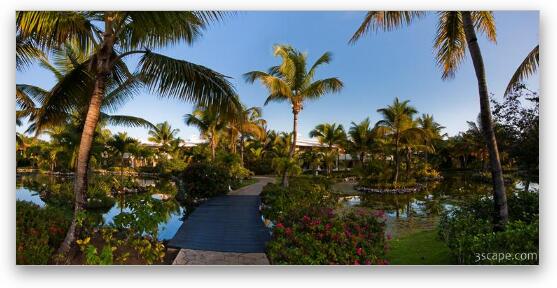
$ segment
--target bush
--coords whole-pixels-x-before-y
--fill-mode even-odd
[[[331,209],[310,217],[306,215],[293,221],[292,225],[277,224],[273,231],[273,239],[269,242],[267,253],[272,264],[318,265],[331,264],[349,265],[354,264],[387,264],[385,257],[384,223],[374,216],[359,209],[358,214],[353,212],[342,216],[333,214]]]
[[[273,219],[284,224],[290,224],[293,219],[301,219],[303,215],[309,215],[318,214],[321,209],[328,207],[334,207],[337,202],[335,197],[328,189],[329,182],[319,183],[324,177],[298,177],[290,179],[290,183],[288,188],[284,188],[279,184],[269,183],[263,189],[260,195],[265,206],[262,212],[265,218]]]
[[[265,157],[257,159],[251,161],[247,161],[246,166],[249,170],[253,171],[255,175],[268,175],[274,173],[274,170],[272,166],[272,159]]]
[[[539,249],[539,229],[538,194],[529,192],[512,193],[508,198],[509,222],[503,232],[493,232],[490,220],[494,209],[493,200],[489,198],[478,199],[453,210],[445,212],[441,218],[439,226],[439,235],[447,244],[452,254],[459,264],[538,264],[537,256]],[[512,257],[503,259],[497,258],[481,258],[482,253],[513,254],[518,253],[535,253],[536,259],[523,260]]]
[[[71,214],[66,211],[53,207],[48,207],[42,208],[35,204],[24,201],[16,201],[16,263],[22,265],[43,265],[48,263],[52,255],[62,242],[64,238],[71,221]]]
[[[86,207],[88,209],[109,210],[113,205],[114,207],[115,202],[114,198],[110,196],[111,190],[110,184],[105,182],[99,181],[89,185],[87,193],[88,194]]]
[[[230,178],[227,170],[219,166],[209,163],[193,163],[183,172],[184,185],[185,191],[189,197],[198,198],[208,198],[229,193]]]
[[[330,190],[332,182],[324,177],[297,177],[291,179],[288,189],[273,183],[266,185],[261,194],[263,204],[262,215],[278,223],[274,226],[272,239],[267,246],[267,254],[272,264],[386,264],[385,258],[384,219],[378,219],[378,215],[374,215],[361,210],[342,215],[333,212],[339,202]]]
[[[436,170],[426,163],[427,164],[421,165],[419,166],[415,172],[415,176],[418,180],[422,181],[426,181],[439,180],[443,178],[439,171]]]

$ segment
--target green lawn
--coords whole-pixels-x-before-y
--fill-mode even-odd
[[[396,239],[391,240],[390,243],[391,248],[387,256],[387,258],[392,265],[448,265],[453,264],[447,247],[444,242],[438,239],[436,230],[427,230],[418,232]]]

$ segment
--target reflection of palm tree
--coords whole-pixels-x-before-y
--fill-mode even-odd
[[[495,21],[491,11],[442,11],[437,13],[438,17],[437,34],[434,43],[437,63],[443,70],[442,79],[452,78],[465,56],[466,49],[468,47],[475,71],[479,93],[482,126],[486,127],[484,136],[488,149],[490,158],[493,182],[493,192],[497,213],[494,213],[494,230],[504,229],[508,218],[508,213],[504,182],[495,133],[491,125],[492,121],[486,76],[482,54],[477,39],[476,30],[480,31],[492,42],[496,42],[496,32]],[[425,12],[411,11],[369,11],[363,22],[350,40],[353,43],[370,30],[379,30],[388,31],[401,26],[406,25],[423,16]]]
[[[290,102],[292,109],[293,119],[292,143],[288,156],[290,162],[294,156],[298,130],[298,115],[303,108],[304,101],[309,100],[317,99],[330,92],[338,92],[343,87],[343,83],[337,78],[330,78],[313,81],[313,78],[318,67],[331,61],[331,54],[326,51],[307,71],[307,55],[287,45],[274,45],[274,55],[279,56],[282,60],[282,64],[270,68],[268,73],[257,71],[252,71],[245,74],[246,81],[252,83],[256,80],[260,80],[263,85],[267,88],[270,94],[267,98],[265,105],[273,101],[282,102],[286,101]],[[286,172],[282,179],[282,186],[288,186],[288,177]]]

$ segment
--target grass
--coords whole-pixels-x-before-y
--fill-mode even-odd
[[[233,190],[236,190],[241,188],[247,186],[257,183],[259,181],[255,178],[249,178],[251,179],[246,179],[241,182],[239,186],[233,188]]]
[[[390,241],[391,248],[387,255],[387,258],[392,265],[449,265],[454,264],[450,256],[448,247],[446,246],[444,242],[437,238],[437,230],[427,230],[418,232]]]

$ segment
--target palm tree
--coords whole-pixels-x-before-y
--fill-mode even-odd
[[[536,45],[519,66],[513,75],[507,86],[505,91],[505,95],[509,94],[518,83],[536,72],[539,65],[539,45]]]
[[[364,165],[365,157],[366,153],[370,148],[374,141],[374,133],[369,117],[359,123],[351,122],[351,126],[347,134],[350,136],[350,143],[351,149],[358,157],[362,166]]]
[[[184,118],[186,125],[196,126],[200,131],[202,137],[208,140],[211,151],[211,160],[214,161],[216,156],[216,148],[218,144],[219,140],[219,133],[226,127],[228,119],[213,106],[208,107],[204,106],[199,106],[190,114],[186,114]]]
[[[256,71],[252,71],[243,75],[248,83],[252,83],[258,80],[267,88],[269,95],[265,101],[265,105],[273,101],[280,102],[289,101],[291,105],[293,116],[293,135],[292,139],[293,143],[290,148],[288,157],[291,161],[295,152],[295,144],[297,140],[298,119],[298,115],[302,109],[305,101],[318,99],[325,94],[332,92],[339,92],[344,85],[337,77],[323,79],[314,81],[315,73],[318,67],[324,64],[328,64],[332,58],[331,53],[326,52],[307,70],[307,54],[299,51],[288,45],[274,45],[274,55],[280,57],[282,61],[280,65],[271,67],[268,72]],[[282,179],[282,186],[288,187],[288,176],[286,172]]]
[[[383,117],[383,119],[377,122],[376,125],[378,133],[390,136],[395,149],[394,153],[395,165],[395,171],[393,177],[393,183],[397,183],[399,174],[400,162],[400,151],[401,141],[405,138],[419,137],[422,132],[421,129],[414,127],[413,116],[418,112],[414,107],[409,105],[409,100],[407,100],[400,102],[397,96],[391,105],[377,110]]]
[[[492,121],[485,70],[481,51],[477,39],[476,30],[481,31],[491,42],[496,42],[496,29],[495,22],[492,12],[488,11],[441,11],[437,13],[438,19],[437,32],[434,44],[437,63],[442,70],[442,79],[453,78],[456,72],[465,56],[466,47],[468,47],[475,71],[478,87],[480,102],[481,123],[484,128],[484,137],[487,144],[490,158],[495,211],[493,221],[495,231],[503,230],[508,220],[508,211],[502,171],[495,133],[491,125]],[[353,43],[370,30],[377,30],[389,31],[404,25],[408,25],[425,14],[425,12],[411,11],[371,11],[366,14],[363,22],[349,41]]]
[[[215,105],[223,109],[237,104],[236,94],[225,76],[202,66],[156,53],[151,50],[184,41],[191,44],[199,36],[208,23],[220,19],[222,14],[218,12],[188,11],[21,11],[16,13],[16,34],[24,39],[32,39],[38,47],[48,50],[62,46],[66,43],[77,43],[81,50],[90,56],[87,61],[71,72],[49,92],[49,97],[61,102],[80,94],[91,94],[80,143],[74,188],[75,198],[75,215],[83,209],[87,187],[87,173],[94,132],[100,117],[101,106],[109,83],[122,83],[128,80],[131,74],[124,60],[131,55],[141,55],[136,69],[143,85],[160,96],[173,97],[187,101]],[[77,218],[75,217],[58,252],[58,260],[68,260],[68,253],[73,245],[76,237]]]
[[[419,118],[417,120],[418,127],[423,130],[427,141],[428,147],[429,145],[433,151],[434,148],[434,143],[442,138],[448,134],[441,134],[441,130],[445,128],[435,121],[432,115],[428,114],[421,114],[423,115]],[[426,149],[425,154],[425,158],[426,164],[428,161],[428,152]]]
[[[164,152],[176,137],[180,129],[173,129],[169,123],[166,120],[165,122],[157,124],[154,128],[148,131],[149,136],[148,141],[159,144]]]
[[[346,133],[342,124],[338,124],[334,123],[333,124],[326,123],[317,125],[314,129],[310,131],[309,136],[317,138],[321,144],[327,145],[329,151],[332,151],[333,147],[336,146],[338,152],[340,151],[340,147],[346,142]],[[340,159],[340,153],[337,154],[337,165],[339,165]],[[329,174],[332,172],[328,170]]]
[[[261,118],[262,110],[260,107],[251,107],[249,108],[243,107],[238,112],[231,120],[228,124],[228,128],[230,132],[231,136],[230,140],[232,153],[236,153],[236,147],[237,139],[239,139],[240,149],[240,157],[242,165],[244,164],[244,142],[247,137],[252,136],[261,139],[265,136],[265,130],[266,120]]]
[[[120,132],[113,135],[112,139],[109,140],[107,144],[120,156],[120,171],[121,179],[123,182],[123,177],[124,159],[125,155],[133,144],[137,144],[138,142],[137,140],[129,137],[126,132]]]

